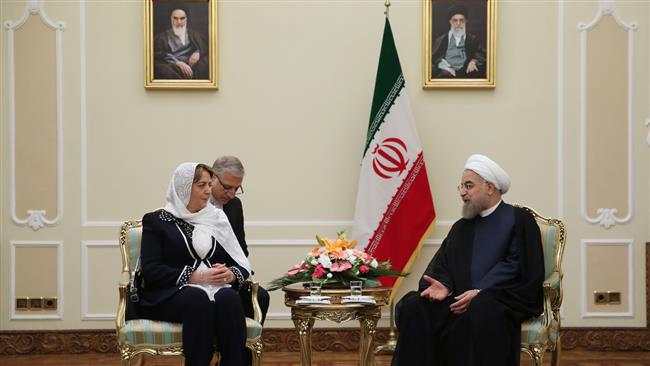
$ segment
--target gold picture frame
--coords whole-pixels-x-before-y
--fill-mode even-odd
[[[145,89],[218,89],[217,66],[218,53],[217,40],[217,0],[187,0],[181,1],[159,0],[145,0],[144,23]]]
[[[423,88],[427,89],[440,88],[495,88],[496,60],[496,0],[423,0]],[[458,42],[450,43],[455,26],[451,22],[464,25],[464,34],[457,36]],[[450,58],[450,63],[445,58]]]

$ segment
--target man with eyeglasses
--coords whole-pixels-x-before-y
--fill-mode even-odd
[[[241,200],[239,198],[244,192],[242,184],[245,174],[245,170],[240,160],[234,156],[223,156],[216,159],[213,164],[213,169],[215,172],[215,179],[212,184],[212,194],[210,198],[210,202],[217,207],[223,209],[238,240],[246,256],[249,255],[245,238],[243,208]],[[264,321],[269,307],[270,299],[269,292],[260,286],[258,289],[258,301],[262,311],[262,324]],[[246,316],[251,317],[253,316],[252,302],[245,301],[244,304]],[[246,356],[245,360],[247,365],[251,365],[251,353],[246,349]]]
[[[399,336],[392,362],[393,366],[420,365],[519,366],[521,323],[530,317],[539,315],[543,310],[543,291],[544,267],[540,231],[533,216],[527,211],[503,202],[502,197],[510,188],[510,179],[507,173],[495,162],[483,155],[475,154],[467,159],[458,190],[463,203],[461,219],[454,224],[421,278],[418,291],[413,291],[405,295],[396,306],[396,322]]]

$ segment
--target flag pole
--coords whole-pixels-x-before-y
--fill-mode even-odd
[[[385,344],[382,345],[375,348],[374,352],[375,354],[382,353],[390,353],[392,354],[395,350],[397,342],[394,323],[394,300],[391,296],[389,303],[390,311],[390,318],[389,320],[390,324],[389,337]]]

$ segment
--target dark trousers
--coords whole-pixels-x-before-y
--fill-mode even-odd
[[[519,365],[521,324],[522,320],[520,316],[489,295],[482,293],[473,298],[466,312],[460,315],[454,315],[449,308],[450,304],[456,301],[452,296],[441,302],[433,302],[421,297],[419,292],[414,291],[405,295],[396,306],[396,324],[398,332],[398,340],[391,366],[428,366],[433,365],[456,366],[510,366]]]
[[[152,308],[148,312],[149,318],[159,320],[183,323],[182,335],[186,366],[208,366],[213,356],[215,339],[221,357],[220,366],[240,366],[245,365],[242,356],[246,340],[246,326],[242,303],[237,291],[231,288],[223,288],[216,293],[212,303],[203,290],[189,286],[181,289],[174,296]]]

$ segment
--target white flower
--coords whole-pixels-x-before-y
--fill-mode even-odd
[[[332,273],[327,273],[326,277],[329,279],[331,279],[333,277]]]
[[[325,268],[329,269],[330,268],[332,263],[331,262],[330,258],[327,256],[323,255],[318,258],[318,262]]]
[[[378,263],[376,259],[373,258],[371,262],[370,261],[370,266],[374,268],[377,268],[378,267]]]
[[[312,258],[311,262],[310,263],[310,264],[315,266],[315,264],[316,266],[318,262],[317,260]]]

